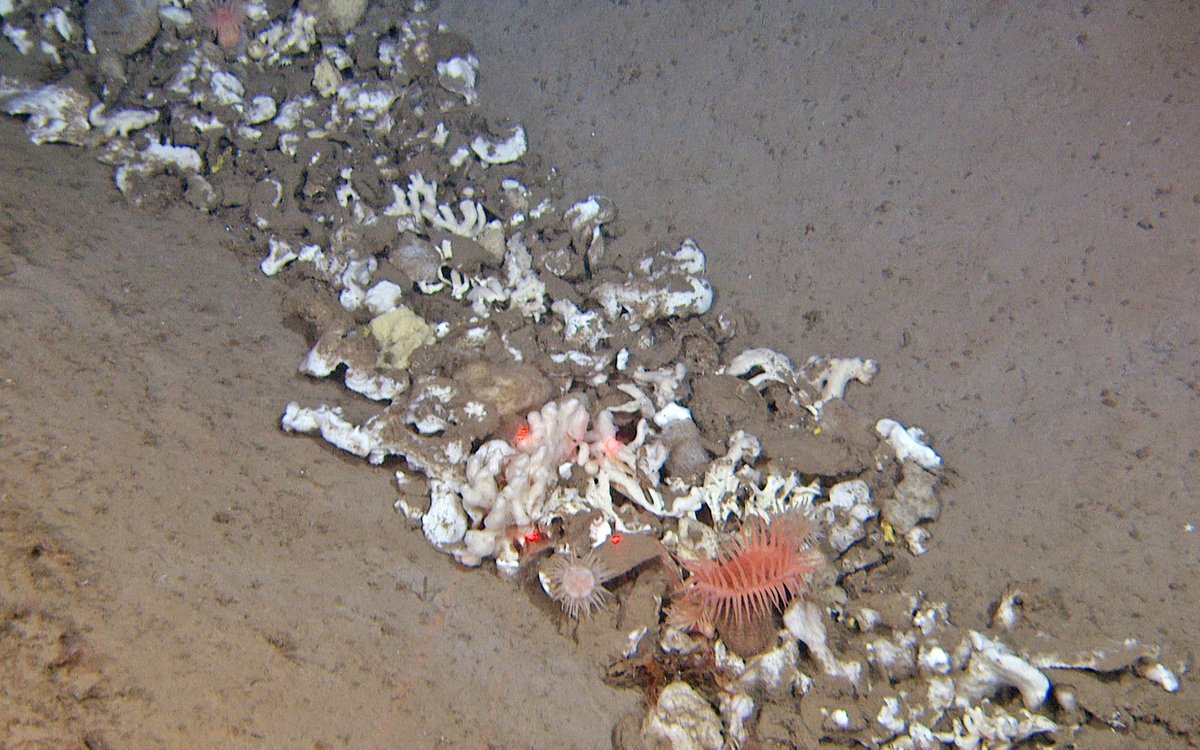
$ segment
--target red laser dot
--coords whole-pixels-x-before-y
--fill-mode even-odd
[[[531,427],[526,423],[522,423],[517,429],[514,438],[514,442],[520,445],[528,441],[531,435]]]
[[[539,529],[534,529],[524,535],[524,540],[526,544],[531,544],[539,542],[543,540],[545,536],[543,532]]]
[[[603,441],[604,450],[610,455],[615,454],[621,450],[624,446],[624,444],[614,436],[608,437]]]
[[[613,545],[617,545],[621,543],[622,539],[622,535],[618,533],[615,533],[610,536],[610,543]]]

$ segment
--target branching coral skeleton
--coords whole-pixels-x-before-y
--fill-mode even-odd
[[[436,182],[426,181],[419,171],[410,175],[407,189],[403,190],[397,185],[392,185],[394,202],[383,210],[384,215],[398,217],[402,229],[421,229],[424,222],[458,236],[474,238],[482,233],[488,221],[486,210],[478,203],[469,199],[462,199],[457,206],[463,218],[456,217],[453,207],[446,203],[438,203],[438,186]]]

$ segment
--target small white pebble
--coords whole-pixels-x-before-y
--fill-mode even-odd
[[[938,674],[945,674],[949,672],[951,665],[950,655],[941,647],[936,646],[926,650],[922,650],[919,659],[921,666],[926,670]]]
[[[1165,690],[1172,693],[1177,692],[1181,686],[1178,677],[1169,669],[1159,663],[1154,663],[1143,667],[1139,671],[1142,676],[1158,684]]]

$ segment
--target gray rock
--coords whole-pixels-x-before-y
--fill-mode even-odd
[[[158,12],[160,0],[89,0],[84,9],[84,28],[99,54],[114,53],[124,56],[132,55],[147,46],[159,31],[160,23]]]

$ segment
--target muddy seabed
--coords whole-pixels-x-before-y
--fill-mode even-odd
[[[1057,747],[1195,747],[1200,741],[1193,675],[1200,550],[1195,426],[1200,418],[1200,293],[1195,77],[1200,25],[1195,10],[1131,3],[1032,9],[989,4],[878,11],[725,4],[587,4],[564,14],[539,2],[408,7],[270,3],[251,13],[241,47],[224,50],[180,8],[114,27],[71,2],[6,5],[0,88],[0,209],[0,738],[4,747],[611,747],[1003,746],[1008,740]],[[616,601],[588,620],[569,620],[539,587],[526,551],[529,530],[577,548],[615,528],[661,536],[674,557],[702,554],[747,516],[797,507],[815,517],[827,564],[763,656],[744,660],[660,623],[669,577],[653,562],[609,584]],[[497,499],[518,480],[466,457],[516,442],[511,417],[565,413],[572,397],[588,415],[588,435],[563,432],[571,446],[598,442],[605,413],[630,460],[574,455],[508,510]],[[431,325],[428,333],[386,317],[400,303]],[[95,56],[84,48],[83,26],[104,42]]]

